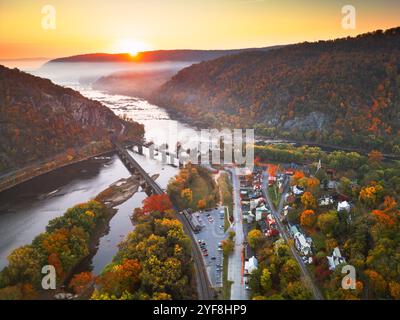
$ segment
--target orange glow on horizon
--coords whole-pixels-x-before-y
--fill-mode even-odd
[[[114,49],[111,50],[112,53],[128,53],[132,58],[136,57],[139,52],[152,50],[150,46],[142,42],[136,40],[130,39],[119,39],[114,46]]]
[[[166,0],[141,1],[137,0],[117,0],[109,1],[51,0],[52,4],[56,10],[56,30],[43,30],[41,22],[43,17],[41,10],[45,2],[40,0],[30,1],[0,0],[0,59],[39,57],[53,58],[80,54],[100,52],[109,53],[128,53],[134,58],[139,51],[182,49],[231,49],[260,47],[330,39],[353,36],[378,29],[387,29],[400,25],[400,2],[392,0],[354,0],[354,5],[357,11],[357,25],[355,30],[345,30],[341,26],[343,0],[320,1],[317,5],[314,0],[232,0],[228,1]]]

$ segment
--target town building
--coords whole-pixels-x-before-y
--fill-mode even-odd
[[[330,270],[335,270],[338,265],[341,264],[346,263],[346,261],[344,257],[342,257],[340,250],[337,246],[333,251],[332,256],[327,256],[329,267]]]

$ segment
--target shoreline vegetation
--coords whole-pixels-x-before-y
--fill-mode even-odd
[[[133,175],[128,178],[118,180],[100,193],[92,200],[75,206],[67,210],[65,214],[49,221],[45,232],[38,235],[30,244],[14,249],[8,257],[9,264],[0,273],[0,300],[7,299],[54,299],[57,294],[64,293],[63,287],[70,279],[76,277],[75,273],[85,261],[90,260],[96,252],[100,238],[109,231],[109,223],[118,210],[114,208],[126,201],[138,191],[141,183],[141,177]],[[41,290],[42,267],[48,264],[53,265],[57,271],[57,290]],[[154,174],[153,179],[159,176]]]
[[[0,192],[10,189],[20,184],[45,174],[67,166],[81,162],[96,157],[106,155],[114,151],[110,143],[97,143],[93,144],[87,145],[77,150],[68,150],[65,152],[44,161],[39,164],[32,164],[11,172],[3,174],[0,178]]]
[[[167,194],[150,196],[143,201],[143,207],[134,209],[132,220],[135,224],[135,229],[120,243],[118,252],[111,263],[104,268],[101,274],[96,280],[97,287],[91,296],[91,300],[128,300],[132,299],[147,300],[196,299],[196,282],[194,276],[194,269],[190,238],[184,233],[182,224],[177,219],[173,206]]]
[[[167,192],[170,197],[172,202],[177,205],[180,210],[189,208],[193,210],[203,210],[207,208],[215,207],[219,200],[219,191],[218,186],[207,169],[193,164],[188,164],[180,170],[179,174],[172,179],[167,188]]]

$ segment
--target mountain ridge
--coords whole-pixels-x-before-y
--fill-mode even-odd
[[[400,111],[400,98],[399,94],[400,82],[400,28],[393,28],[385,31],[379,30],[353,37],[311,43],[307,42],[287,46],[266,52],[258,51],[247,52],[223,57],[193,65],[180,71],[152,95],[152,101],[164,107],[172,114],[188,122],[217,127],[223,126],[244,128],[253,127],[258,133],[268,137],[289,138],[339,145],[356,146],[368,149],[380,149],[397,154],[400,153],[399,123]]]
[[[133,56],[128,53],[92,53],[76,55],[66,57],[62,57],[50,60],[44,66],[55,63],[68,62],[146,62],[169,61],[200,61],[214,59],[221,56],[249,51],[267,51],[276,48],[283,47],[281,46],[268,46],[270,47],[253,48],[212,50],[190,49],[160,50],[145,51],[139,52],[134,56]]]
[[[79,92],[54,84],[50,80],[34,76],[23,72],[17,69],[10,69],[0,65],[0,164],[0,172],[20,168],[33,162],[43,160],[63,152],[73,153],[73,149],[78,149],[86,145],[111,150],[110,131],[111,129],[120,140],[141,140],[144,133],[143,126],[137,123],[120,119],[109,109],[98,102],[84,97]]]

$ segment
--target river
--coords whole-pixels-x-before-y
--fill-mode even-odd
[[[44,231],[48,221],[63,214],[68,208],[92,198],[109,185],[119,179],[131,175],[116,155],[112,154],[108,157],[94,158],[56,170],[15,187],[0,194],[0,271],[7,263],[7,257],[13,249],[28,244],[39,234]],[[107,94],[73,82],[64,85],[80,91],[84,96],[101,102],[120,116],[124,115],[144,124],[146,133],[145,139],[160,144],[165,142],[170,143],[171,139],[179,139],[175,132],[186,132],[186,136],[190,136],[190,131],[188,126],[172,120],[164,110],[141,99],[125,96]],[[111,220],[109,232],[100,239],[98,250],[91,262],[94,274],[99,274],[103,267],[110,262],[117,251],[119,242],[134,228],[129,218],[134,208],[141,206],[146,195],[143,191],[139,191],[125,203],[117,207],[118,211]],[[161,174],[157,180],[161,187],[166,188],[169,180],[179,172],[177,168],[132,152],[134,157],[149,174]]]

